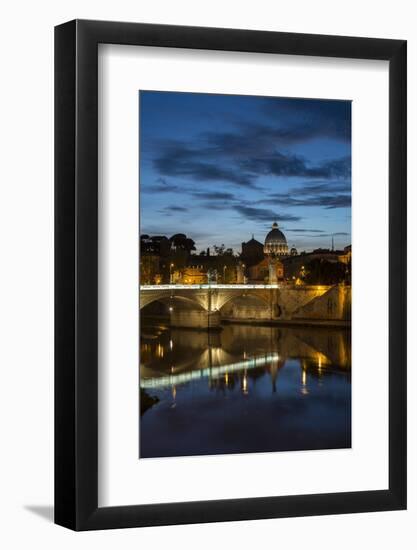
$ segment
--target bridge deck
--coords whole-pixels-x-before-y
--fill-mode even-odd
[[[276,284],[207,284],[187,284],[183,285],[179,284],[162,284],[160,285],[141,285],[140,288],[141,291],[157,290],[178,290],[215,289],[213,290],[220,289],[236,290],[243,289],[276,289],[281,288],[282,285]]]

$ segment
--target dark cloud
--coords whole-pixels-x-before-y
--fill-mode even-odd
[[[272,122],[277,121],[284,125],[286,129],[285,138],[287,142],[298,142],[316,138],[328,138],[350,143],[351,135],[351,101],[335,101],[311,99],[277,98],[265,98],[262,106],[262,110]]]
[[[197,192],[193,193],[193,197],[199,198],[210,201],[210,200],[215,201],[231,201],[235,200],[235,196],[231,193],[225,192],[210,191],[208,192]]]
[[[305,126],[283,128],[260,124],[239,124],[237,132],[228,131],[226,132],[208,132],[204,134],[208,145],[212,150],[213,153],[241,156],[246,155],[256,155],[264,153],[271,153],[279,147],[286,147],[301,142],[310,140],[318,136],[317,131]]]
[[[333,233],[328,233],[320,235],[320,237],[327,237],[342,236],[346,236],[350,235],[350,233],[344,232],[337,232]]]
[[[205,208],[210,211],[231,210],[229,209],[233,208],[232,203],[228,201],[204,201],[198,204],[201,208]]]
[[[311,166],[301,157],[278,152],[274,152],[273,154],[250,158],[241,162],[242,169],[251,174],[262,175],[270,175],[292,177],[321,178],[325,179],[336,178],[346,178],[350,177],[350,166],[351,164],[350,157],[346,157],[324,162],[316,166]]]
[[[313,165],[301,156],[281,151],[276,148],[276,143],[263,133],[258,136],[251,131],[249,136],[245,134],[238,134],[206,133],[192,145],[183,142],[169,141],[155,143],[155,150],[159,152],[152,161],[155,169],[161,176],[178,177],[199,182],[215,181],[229,182],[239,186],[251,188],[256,188],[255,182],[261,176],[298,177],[313,179],[349,179],[351,172],[351,161],[350,157],[328,160],[319,164]],[[166,192],[168,186],[165,182],[161,189]]]
[[[147,185],[143,184],[141,187],[141,192],[146,193],[173,193],[182,191],[179,186],[166,181],[164,178],[158,178],[156,182],[152,185]]]
[[[191,148],[178,143],[169,145],[165,148],[161,155],[154,159],[153,163],[157,171],[162,175],[188,178],[198,182],[215,181],[227,181],[239,185],[247,187],[253,186],[253,177],[245,172],[236,169],[228,168],[225,164],[221,165],[205,160],[208,152],[203,149]]]
[[[332,178],[349,179],[351,176],[351,156],[347,156],[342,158],[333,160],[327,161],[321,164],[317,169],[322,171],[324,175],[322,176],[325,178]]]
[[[305,194],[317,194],[340,193],[351,193],[351,183],[349,178],[348,180],[330,181],[321,181],[313,183],[305,182],[294,188],[292,192],[304,195]]]
[[[176,205],[168,205],[170,206],[166,206],[160,210],[158,211],[161,213],[167,216],[171,216],[175,213],[179,213],[188,212],[188,208]]]
[[[297,228],[293,229],[289,228],[285,228],[286,233],[287,232],[302,233],[324,233],[324,231],[319,229],[305,229]]]
[[[290,207],[308,206],[315,207],[322,207],[327,209],[342,208],[346,208],[351,206],[351,188],[350,181],[341,180],[343,181],[318,182],[317,184],[305,183],[292,189],[290,193],[270,193],[267,198],[259,200],[257,204],[269,204]]]
[[[179,212],[184,212],[188,211],[188,208],[180,206],[174,205],[170,206],[168,206],[164,208],[165,210]]]
[[[311,207],[322,207],[327,209],[342,208],[347,208],[351,206],[351,196],[338,194],[332,195],[322,195],[299,197],[290,196],[287,194],[274,194],[270,199],[266,199],[259,201],[259,204],[266,204],[290,207],[298,207],[302,206]]]
[[[241,215],[249,220],[262,222],[274,220],[287,221],[300,221],[300,217],[287,214],[279,213],[271,209],[257,208],[249,206],[240,205],[236,205],[232,208]]]
[[[217,153],[223,154],[242,155],[246,154],[253,155],[274,151],[277,147],[288,146],[321,138],[326,138],[343,142],[349,143],[351,138],[351,103],[347,101],[339,101],[275,98],[264,98],[261,107],[261,113],[268,118],[268,123],[244,123],[240,120],[234,120],[236,131],[207,132],[203,135],[210,147]]]

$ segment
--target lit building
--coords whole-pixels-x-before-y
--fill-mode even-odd
[[[207,284],[207,273],[202,265],[198,266],[190,267],[188,266],[181,270],[173,272],[173,284]]]
[[[242,243],[242,251],[241,258],[244,262],[243,266],[247,275],[248,282],[269,283],[274,284],[284,278],[284,267],[280,260],[288,255],[288,246],[285,236],[279,228],[278,230],[278,224],[274,222],[271,230],[267,235],[265,239],[264,245],[252,237],[250,241]]]
[[[275,221],[272,225],[272,229],[267,235],[265,239],[264,250],[265,255],[272,256],[288,256],[288,247],[285,235],[282,232],[278,227],[278,225]]]
[[[284,277],[284,268],[282,262],[277,259],[273,259],[266,257],[264,257],[261,262],[255,265],[251,266],[247,269],[249,282],[268,283],[275,283],[279,280],[282,280]]]

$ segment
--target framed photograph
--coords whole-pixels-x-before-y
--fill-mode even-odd
[[[76,530],[84,530],[406,509],[406,41],[394,40],[76,20],[55,28],[55,256],[56,260],[55,391],[55,523]]]

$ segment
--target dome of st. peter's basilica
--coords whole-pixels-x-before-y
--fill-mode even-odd
[[[278,225],[275,221],[272,226],[272,230],[268,233],[265,239],[264,249],[264,253],[268,255],[283,256],[288,255],[288,247],[285,235],[283,233],[278,227]]]

